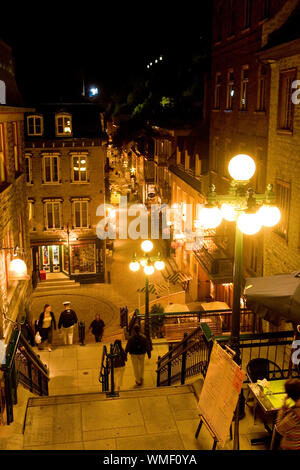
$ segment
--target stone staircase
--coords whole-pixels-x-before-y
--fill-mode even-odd
[[[47,293],[53,291],[67,290],[72,289],[76,289],[80,288],[80,283],[73,281],[75,280],[70,280],[69,278],[65,277],[66,278],[49,279],[44,281],[40,281],[34,291],[33,295]]]
[[[121,391],[119,398],[107,398],[106,393],[93,393],[33,398],[29,398],[24,429],[23,450],[29,450],[183,450],[205,447],[203,441],[195,441],[194,436],[199,418],[197,407],[197,401],[192,385],[159,388],[128,390]],[[206,437],[203,432],[202,437]]]

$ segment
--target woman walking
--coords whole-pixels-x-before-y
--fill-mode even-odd
[[[113,348],[113,352],[114,354],[118,354],[114,359],[114,373],[115,391],[119,391],[122,384],[125,368],[127,358],[124,349],[123,349],[121,340],[115,340]]]
[[[54,314],[51,310],[51,306],[49,304],[45,304],[43,312],[40,315],[38,323],[38,330],[40,334],[41,338],[41,342],[39,346],[38,345],[39,349],[43,349],[42,345],[47,341],[48,345],[48,351],[52,351],[52,345],[53,329],[56,330],[56,322]]]

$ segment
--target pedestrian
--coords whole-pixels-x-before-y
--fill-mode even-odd
[[[114,375],[115,391],[119,391],[122,384],[127,358],[126,354],[122,346],[122,344],[121,340],[115,340],[113,347],[113,354],[118,354],[114,359]]]
[[[130,354],[136,381],[136,385],[141,386],[144,380],[144,364],[145,354],[147,353],[149,360],[151,357],[151,346],[149,342],[145,336],[140,333],[141,329],[139,325],[135,324],[133,327],[133,335],[129,339],[126,346],[125,350],[126,358],[128,352]]]
[[[74,326],[77,322],[78,321],[77,316],[74,310],[73,311],[70,307],[71,302],[70,301],[66,301],[62,304],[65,306],[65,311],[61,312],[58,324],[58,329],[60,330],[62,326],[63,331],[64,343],[65,344],[71,345],[73,344],[73,340]]]
[[[43,311],[40,315],[37,325],[37,329],[40,334],[41,338],[41,342],[38,346],[38,349],[43,349],[43,345],[47,340],[48,347],[48,351],[52,351],[52,347],[53,329],[56,330],[56,322],[54,314],[51,309],[51,305],[45,303]]]
[[[276,423],[276,430],[282,437],[280,444],[280,450],[300,450],[300,379],[288,379],[285,383],[285,389],[287,396],[282,407],[278,413]],[[287,402],[287,398],[291,398],[295,403],[293,406],[289,406]]]
[[[99,314],[96,314],[95,318],[91,323],[89,329],[89,333],[92,333],[95,337],[95,341],[97,342],[101,342],[105,325],[104,321],[101,319]]]

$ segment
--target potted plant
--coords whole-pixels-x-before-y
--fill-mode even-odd
[[[154,304],[151,308],[150,312],[151,324],[152,333],[152,337],[157,338],[163,338],[164,336],[164,307],[160,304]],[[151,315],[156,314],[153,316]]]

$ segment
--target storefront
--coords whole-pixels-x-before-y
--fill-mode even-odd
[[[52,273],[61,272],[65,274],[79,282],[105,282],[105,240],[92,239],[82,240],[71,241],[69,245],[60,241],[60,240],[55,243],[37,243],[32,247],[33,259],[33,267],[34,271],[46,271],[46,273]]]

